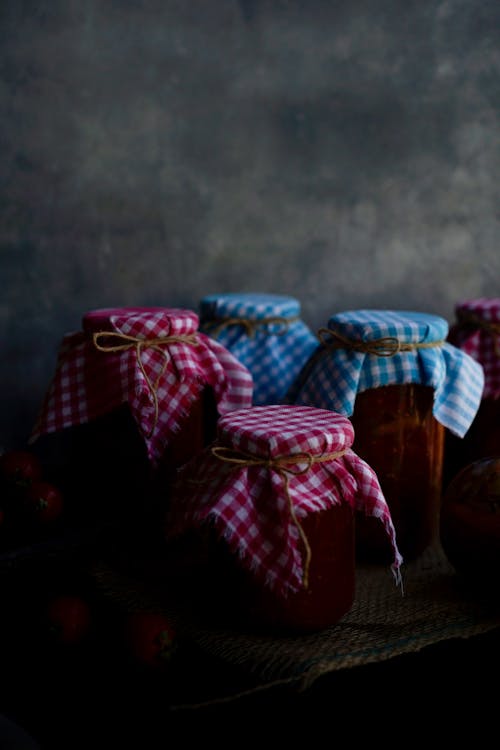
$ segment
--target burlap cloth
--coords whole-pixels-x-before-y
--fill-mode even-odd
[[[396,585],[388,566],[357,564],[355,601],[351,610],[338,624],[320,632],[303,635],[278,635],[257,630],[217,609],[198,605],[195,597],[184,597],[147,576],[120,572],[108,564],[99,563],[94,570],[95,579],[102,592],[125,607],[135,609],[146,608],[164,612],[173,620],[181,634],[194,642],[208,654],[243,668],[254,680],[259,689],[279,683],[288,683],[301,690],[311,686],[318,677],[334,671],[379,662],[420,650],[427,646],[452,638],[465,638],[484,633],[500,626],[500,596],[493,586],[481,588],[465,582],[458,577],[438,545],[426,551],[418,560],[403,566],[404,596]]]

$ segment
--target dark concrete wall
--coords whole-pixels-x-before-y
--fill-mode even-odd
[[[2,287],[0,314],[2,357],[0,365],[1,424],[0,447],[26,439],[51,373],[62,333],[79,328],[83,311],[109,305],[171,305],[197,308],[200,296],[218,291],[264,291],[291,294],[302,301],[304,318],[313,328],[323,324],[332,312],[355,307],[394,307],[432,311],[452,320],[454,302],[467,296],[499,296],[500,254],[498,249],[500,6],[497,0],[329,0],[2,0],[0,7],[0,260]]]

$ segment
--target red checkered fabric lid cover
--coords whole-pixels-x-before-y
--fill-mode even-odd
[[[46,394],[39,417],[32,433],[31,442],[41,435],[90,421],[127,402],[146,443],[148,454],[154,465],[159,461],[173,433],[179,430],[183,419],[205,385],[213,387],[219,415],[251,405],[253,385],[250,373],[221,345],[198,331],[198,315],[188,310],[169,308],[118,308],[93,311],[83,317],[83,331],[65,335],[59,351],[55,374]],[[93,339],[93,334],[98,334],[99,351]]]
[[[302,406],[272,405],[239,410],[219,419],[215,450],[229,451],[228,455],[242,456],[242,463],[231,463],[214,456],[214,446],[206,449],[181,469],[173,490],[167,523],[167,535],[172,536],[208,521],[225,540],[236,557],[262,582],[282,595],[299,590],[304,572],[298,530],[291,516],[287,490],[298,520],[310,513],[327,509],[341,502],[349,503],[352,508],[380,519],[395,551],[393,567],[398,581],[401,562],[389,509],[374,471],[351,450],[354,434],[350,420],[332,411]],[[287,464],[284,457],[299,457],[303,454],[305,461]],[[324,461],[315,459],[344,451],[343,455]]]
[[[483,397],[500,398],[500,298],[479,298],[460,302],[455,309],[457,323],[450,329],[449,340],[482,365],[485,379]]]

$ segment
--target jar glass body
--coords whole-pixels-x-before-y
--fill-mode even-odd
[[[424,549],[438,538],[439,532],[445,429],[432,414],[434,392],[432,388],[418,383],[377,387],[357,394],[352,420],[355,433],[354,448],[357,454],[367,462],[376,473],[390,510],[396,533],[397,543],[404,560],[417,558]],[[379,521],[356,513],[356,550],[360,557],[385,562],[391,560],[391,549]]]
[[[343,503],[320,512],[310,513],[300,521],[311,550],[308,587],[284,596],[279,595],[252,576],[250,572],[238,565],[223,540],[211,538],[204,574],[208,576],[207,585],[209,590],[217,589],[215,597],[222,609],[231,610],[232,614],[267,630],[286,632],[311,632],[323,629],[337,623],[351,608],[355,593],[354,513],[350,505]],[[301,549],[303,561],[306,552]],[[214,600],[210,593],[212,605]]]

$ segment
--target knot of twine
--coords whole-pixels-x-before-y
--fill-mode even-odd
[[[217,338],[221,331],[232,326],[242,326],[249,338],[253,338],[259,328],[269,325],[278,325],[282,326],[282,330],[278,331],[273,335],[283,335],[287,331],[290,324],[299,320],[299,316],[288,317],[288,318],[276,316],[272,317],[257,319],[253,319],[237,317],[217,318],[205,324],[208,328],[212,337]]]
[[[392,357],[399,353],[426,348],[433,348],[442,346],[445,342],[441,340],[434,342],[417,342],[411,343],[401,342],[397,337],[389,336],[366,341],[359,339],[351,339],[340,334],[340,333],[329,328],[320,328],[317,335],[322,345],[327,349],[337,350],[338,349],[347,349],[362,353],[375,355],[381,357]]]
[[[297,517],[289,488],[289,478],[291,474],[297,476],[307,473],[311,468],[313,464],[335,460],[345,454],[347,449],[341,451],[315,456],[306,452],[269,458],[262,458],[246,452],[235,450],[221,445],[212,447],[211,452],[217,459],[236,466],[262,466],[270,470],[276,471],[283,479],[286,496],[290,515],[302,541],[305,551],[305,559],[303,569],[302,585],[307,590],[309,583],[309,572],[312,553],[307,537]],[[299,468],[298,464],[305,464],[304,468]]]
[[[457,315],[458,327],[463,328],[473,327],[486,331],[494,340],[494,346],[495,354],[500,358],[500,323],[496,323],[484,320],[474,313],[458,311]]]
[[[117,353],[135,349],[138,364],[152,398],[154,409],[154,415],[153,424],[146,436],[149,440],[157,426],[159,414],[158,391],[159,382],[164,373],[171,355],[168,350],[168,344],[179,343],[195,346],[200,345],[196,334],[165,336],[150,338],[140,338],[121,333],[108,331],[93,332],[93,344],[98,351],[106,353]],[[142,358],[143,349],[152,349],[161,354],[164,360],[159,373],[153,382],[147,373]]]

